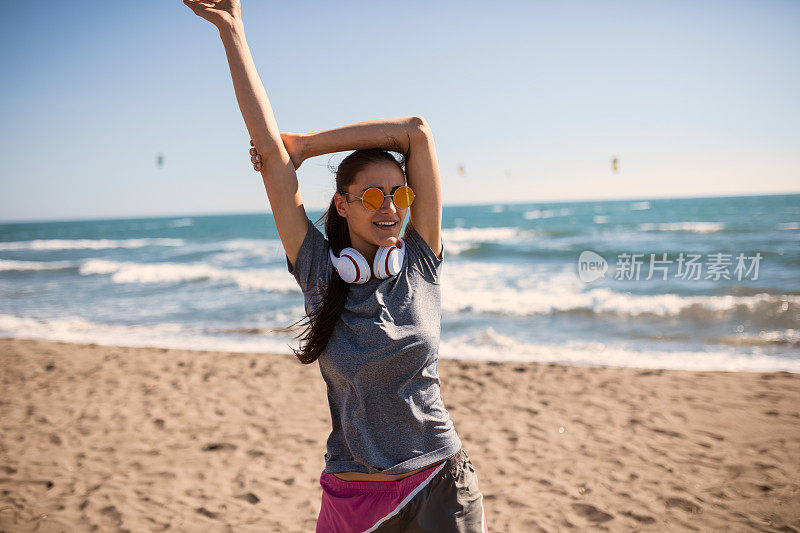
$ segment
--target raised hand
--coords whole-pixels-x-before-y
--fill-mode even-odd
[[[219,28],[225,27],[241,20],[241,5],[240,0],[183,0],[183,3],[187,5],[195,14],[207,20]]]
[[[296,171],[300,167],[305,158],[303,154],[302,138],[299,134],[285,133],[281,133],[281,138],[288,153]],[[255,171],[260,171],[262,167],[261,156],[257,151],[251,139],[250,144],[253,148],[250,149],[251,160]]]

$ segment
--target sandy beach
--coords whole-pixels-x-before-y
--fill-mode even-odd
[[[0,340],[2,391],[0,398],[0,531],[314,531],[322,493],[318,483],[330,423],[325,390],[317,365],[301,366],[293,356],[104,346],[4,338]],[[439,360],[444,401],[478,474],[491,532],[584,530],[634,531],[800,531],[800,375],[789,373],[709,372]]]

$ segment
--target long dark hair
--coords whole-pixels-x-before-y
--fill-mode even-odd
[[[316,361],[327,345],[344,308],[351,285],[343,281],[334,267],[329,282],[325,285],[319,286],[308,301],[316,301],[318,293],[324,291],[322,301],[311,309],[306,308],[307,314],[291,326],[295,326],[306,319],[306,329],[298,335],[304,343],[299,350],[291,349],[302,364],[311,364]],[[356,174],[370,164],[386,162],[390,162],[398,166],[405,176],[405,157],[400,153],[399,160],[390,152],[380,149],[363,149],[355,151],[343,159],[335,171],[336,191],[343,191],[354,181]],[[351,242],[347,220],[338,213],[335,203],[335,198],[332,198],[328,209],[317,222],[325,220],[325,229],[331,249],[336,256],[345,248],[351,246]]]

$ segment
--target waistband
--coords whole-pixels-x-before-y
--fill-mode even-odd
[[[428,480],[433,481],[446,475],[457,477],[459,469],[467,453],[460,448],[455,454],[443,462],[399,480],[393,481],[346,481],[327,473],[323,470],[319,480],[321,484],[326,484],[338,490],[352,490],[360,492],[405,492]]]

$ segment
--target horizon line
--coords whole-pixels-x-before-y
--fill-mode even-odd
[[[800,195],[800,191],[782,192],[727,194],[723,195],[679,196],[666,196],[644,197],[639,196],[604,198],[556,199],[510,202],[497,201],[493,202],[459,203],[444,203],[443,208],[450,207],[540,204],[580,203],[627,201],[640,201],[686,199],[731,198],[775,196],[785,196]],[[127,220],[199,217],[244,215],[266,214],[272,215],[271,209],[264,211],[253,211],[189,213],[112,216],[110,215],[103,215],[84,218],[65,218],[61,217],[49,218],[14,219],[0,219],[0,224],[17,224],[63,222]],[[305,205],[305,209],[312,212],[323,211],[328,207],[312,207]]]

